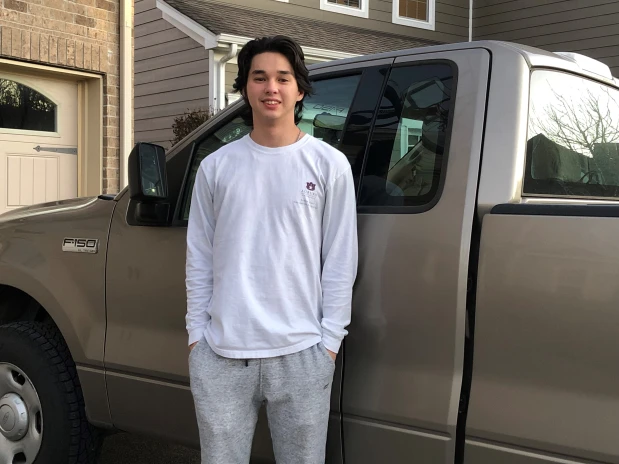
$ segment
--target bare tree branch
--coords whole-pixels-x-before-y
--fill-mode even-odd
[[[564,146],[573,151],[589,156],[593,156],[597,145],[607,143],[619,143],[619,105],[608,89],[602,87],[601,92],[595,92],[589,89],[582,95],[574,94],[574,100],[553,90],[552,91],[556,101],[548,105],[539,112],[533,106],[532,110],[531,129],[537,133],[542,133],[555,142]]]

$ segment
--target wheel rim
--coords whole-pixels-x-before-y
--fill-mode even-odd
[[[0,362],[0,462],[12,464],[29,464],[33,463],[41,447],[43,428],[43,422],[42,409],[39,397],[34,386],[27,375],[19,368],[13,364]]]

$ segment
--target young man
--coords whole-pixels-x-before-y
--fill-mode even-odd
[[[304,99],[311,89],[302,49],[290,39],[280,36],[250,41],[238,55],[239,70],[235,85],[251,108],[253,132],[205,157],[197,172],[188,224],[186,273],[190,379],[200,433],[203,464],[248,464],[259,408],[265,403],[277,464],[324,464],[331,390],[335,359],[351,317],[352,289],[358,265],[355,194],[350,164],[342,153],[297,128]]]

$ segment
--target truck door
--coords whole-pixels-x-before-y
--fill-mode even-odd
[[[187,334],[185,327],[186,304],[185,275],[186,229],[195,174],[202,159],[222,146],[249,133],[249,129],[238,112],[217,118],[213,124],[192,146],[168,159],[167,165],[172,204],[177,205],[171,223],[163,227],[134,226],[130,223],[131,207],[127,194],[121,199],[116,209],[110,234],[106,283],[107,305],[107,330],[105,360],[108,391],[112,421],[121,429],[152,434],[193,445],[199,444],[194,406],[189,386]],[[337,147],[345,153],[359,177],[372,120],[392,58],[382,60],[332,66],[312,73],[315,93],[305,101],[303,119],[299,125],[302,130]],[[328,449],[330,463],[342,462],[340,396],[342,363],[339,357],[334,382]],[[254,442],[254,457],[273,461],[269,432],[262,413]]]
[[[462,379],[469,252],[475,206],[490,56],[484,48],[448,52],[420,54],[398,58],[390,71],[373,128],[361,178],[358,200],[360,262],[353,303],[352,321],[344,347],[345,368],[342,399],[344,452],[347,463],[454,463],[456,431]]]
[[[619,463],[619,376],[617,370],[619,363],[619,293],[616,286],[619,279],[619,132],[619,88],[581,70],[554,68],[539,67],[511,60],[511,64],[496,66],[501,70],[490,90],[488,114],[496,114],[499,106],[511,109],[511,117],[489,121],[483,151],[498,154],[484,159],[480,183],[480,204],[488,205],[480,237],[475,314],[474,374],[467,423],[465,463],[543,464],[562,463]],[[509,178],[516,182],[502,193],[492,184]],[[502,98],[505,86],[513,90],[511,98]],[[508,147],[503,154],[496,153],[499,143]],[[498,126],[508,123],[513,128],[502,132]],[[489,134],[503,134],[499,139]],[[508,167],[501,173],[500,165]]]

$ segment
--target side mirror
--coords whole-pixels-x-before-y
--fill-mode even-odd
[[[168,195],[165,149],[162,146],[141,142],[136,144],[129,157],[128,162],[128,177],[130,197],[133,200],[145,202],[158,201],[166,200]]]
[[[128,159],[128,174],[129,192],[131,200],[128,213],[128,219],[131,224],[138,225],[166,225],[168,221],[169,210],[167,177],[165,153],[165,149],[158,145],[140,142],[135,145]]]
[[[314,118],[313,122],[313,126],[317,128],[329,129],[339,131],[343,130],[346,121],[346,117],[342,116],[333,115],[326,113],[322,114],[317,114]]]

